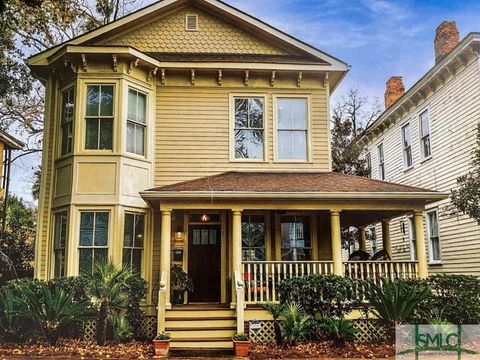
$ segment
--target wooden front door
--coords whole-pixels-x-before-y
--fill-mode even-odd
[[[194,289],[193,293],[189,294],[189,302],[214,302],[219,303],[221,294],[220,288],[221,276],[221,225],[215,225],[203,224],[201,225],[189,225],[189,232],[188,265],[188,272],[193,281]]]

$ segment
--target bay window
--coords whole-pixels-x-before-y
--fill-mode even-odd
[[[114,101],[114,85],[88,85],[87,88],[86,111],[86,124],[85,149],[90,150],[112,150],[113,138]]]
[[[54,277],[56,278],[65,276],[66,252],[67,230],[67,212],[66,211],[62,212],[54,214],[54,239],[53,241],[54,245]]]
[[[75,104],[74,103],[74,89],[73,87],[62,92],[62,103],[61,126],[61,155],[65,155],[72,152],[73,140],[73,133],[74,111]]]
[[[81,212],[80,219],[79,259],[79,272],[85,271],[89,272],[93,271],[95,262],[100,261],[106,261],[108,257],[109,218],[109,212]]]
[[[128,94],[128,104],[127,127],[127,135],[126,139],[127,147],[127,152],[143,155],[145,154],[145,142],[146,124],[147,102],[147,96],[139,91],[133,89],[129,89]]]
[[[308,157],[308,98],[276,98],[277,106],[277,156],[278,160],[306,161]]]
[[[264,160],[265,125],[264,118],[264,98],[244,98],[234,97],[234,131],[235,153],[235,159],[249,159]]]
[[[123,265],[129,267],[135,272],[141,273],[142,257],[144,244],[145,224],[145,217],[143,214],[127,213],[125,215],[123,250]]]

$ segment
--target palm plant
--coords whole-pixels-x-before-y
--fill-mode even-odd
[[[89,320],[93,315],[89,309],[90,302],[86,301],[75,301],[73,292],[66,293],[63,289],[57,288],[50,290],[46,284],[42,283],[40,287],[39,292],[27,287],[22,288],[19,300],[25,305],[20,308],[19,314],[32,322],[34,326],[33,331],[41,334],[48,343],[55,345],[60,335],[70,328],[76,326],[80,322]]]
[[[282,341],[282,334],[281,327],[279,321],[280,316],[281,316],[284,309],[284,305],[277,303],[269,302],[265,304],[264,303],[263,308],[271,314],[274,324],[275,342],[276,340],[277,345],[281,345]]]
[[[0,287],[0,338],[6,341],[13,341],[20,340],[20,338],[24,333],[24,322],[21,316],[19,316],[22,304],[9,287]]]
[[[373,280],[367,280],[362,288],[363,295],[373,309],[374,314],[388,327],[392,330],[396,325],[403,324],[409,321],[412,317],[419,304],[428,299],[431,293],[427,287],[415,284],[408,284],[404,281],[400,280],[394,281],[385,278],[381,280],[381,285],[377,285]]]
[[[130,278],[134,275],[129,267],[124,267],[118,269],[111,261],[107,262],[96,262],[92,273],[84,273],[87,280],[87,292],[91,297],[93,302],[98,308],[98,313],[96,327],[96,341],[98,345],[104,345],[106,340],[107,319],[110,314],[120,311],[128,306],[128,299],[127,284]]]
[[[284,308],[279,318],[281,322],[282,333],[284,339],[288,345],[295,345],[299,340],[304,339],[310,330],[309,323],[311,319],[309,315],[306,315],[302,307],[294,303],[287,303]]]
[[[357,330],[352,322],[352,321],[342,318],[337,319],[329,318],[323,318],[320,327],[326,332],[327,336],[333,340],[333,344],[337,347],[341,347],[345,345],[346,341],[350,341],[354,339],[355,334]]]

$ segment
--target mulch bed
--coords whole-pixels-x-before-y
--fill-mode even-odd
[[[316,342],[300,344],[292,347],[278,347],[274,344],[266,345],[252,345],[249,356],[251,360],[283,359],[304,358],[342,358],[351,359],[355,358],[360,359],[377,359],[393,357],[395,354],[395,346],[390,344],[370,344],[348,343],[343,347],[337,348],[333,346],[331,341],[320,341]]]
[[[0,356],[37,357],[71,357],[113,359],[143,359],[150,358],[154,355],[151,342],[142,342],[134,341],[122,344],[114,343],[108,343],[104,346],[99,346],[94,343],[80,340],[66,339],[62,339],[54,346],[40,343],[20,344],[16,345],[8,344],[0,344]]]

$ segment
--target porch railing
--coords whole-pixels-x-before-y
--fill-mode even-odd
[[[254,304],[279,301],[278,290],[278,284],[285,280],[295,277],[300,277],[312,274],[328,275],[333,273],[333,261],[245,261],[242,263],[243,269],[243,279],[245,286],[245,300],[246,304]],[[418,273],[417,262],[413,261],[346,261],[344,264],[344,276],[354,279],[361,280],[371,279],[379,285],[382,278],[397,279],[407,279],[416,278]]]

